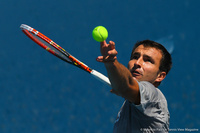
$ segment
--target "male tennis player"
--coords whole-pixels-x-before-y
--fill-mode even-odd
[[[107,45],[106,41],[102,42],[100,48],[102,56],[97,57],[97,61],[104,63],[107,70],[108,76],[112,87],[111,92],[112,92],[126,99],[120,110],[114,126],[114,133],[145,133],[160,132],[158,133],[168,132],[169,124],[169,114],[166,100],[164,96],[161,91],[157,88],[163,79],[164,79],[171,68],[172,63],[171,60],[171,56],[165,48],[160,44],[156,42],[149,40],[145,40],[136,43],[132,51],[130,60],[128,64],[128,68],[118,62],[116,55],[118,54],[115,48],[115,43],[111,40]]]

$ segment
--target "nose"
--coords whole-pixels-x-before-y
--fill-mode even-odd
[[[142,58],[140,58],[142,57],[138,58],[134,64],[136,65],[134,66],[141,67],[142,63]]]

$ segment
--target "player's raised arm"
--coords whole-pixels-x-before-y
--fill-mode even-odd
[[[123,65],[117,61],[117,56],[116,58],[117,52],[115,48],[115,43],[112,41],[110,41],[107,45],[106,41],[102,41],[101,44],[100,48],[102,56],[97,57],[97,61],[102,62],[104,63],[107,70],[108,76],[111,83],[112,88],[111,92],[121,96],[127,99],[131,102],[133,102],[136,104],[140,104],[140,100],[139,87],[137,81],[133,79],[132,75],[128,69]]]

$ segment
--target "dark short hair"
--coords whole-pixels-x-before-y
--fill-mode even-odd
[[[152,47],[157,49],[161,51],[162,57],[160,63],[160,65],[159,70],[162,71],[166,72],[167,75],[170,70],[172,66],[172,59],[170,54],[162,44],[161,46],[161,44],[151,40],[142,40],[144,41],[139,41],[134,45],[131,55],[130,59],[132,59],[132,55],[135,50],[138,46],[143,45],[145,47]]]

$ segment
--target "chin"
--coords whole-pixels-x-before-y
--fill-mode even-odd
[[[135,80],[140,81],[138,78],[134,77],[132,78]]]

